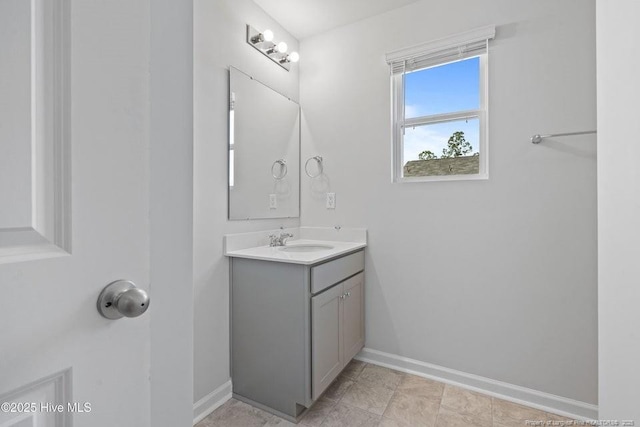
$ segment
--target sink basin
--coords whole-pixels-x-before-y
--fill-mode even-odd
[[[290,252],[313,252],[325,250],[333,249],[334,247],[330,245],[318,244],[299,244],[297,245],[285,246],[280,248],[279,251]]]

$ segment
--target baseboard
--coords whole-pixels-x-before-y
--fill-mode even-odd
[[[431,364],[400,356],[371,349],[365,347],[355,358],[362,361],[454,385],[475,391],[563,416],[580,420],[593,420],[598,419],[598,407],[595,405],[562,397],[491,379]]]
[[[227,401],[232,397],[232,382],[229,380],[194,404],[194,416],[193,425],[195,425]]]

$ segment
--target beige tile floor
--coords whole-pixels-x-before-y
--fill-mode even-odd
[[[502,427],[544,425],[553,426],[570,425],[569,419],[453,386],[353,360],[300,422],[300,426],[391,427]],[[231,399],[199,423],[195,427],[214,427],[293,426],[294,424],[237,400]],[[548,423],[535,424],[530,421],[543,421]]]

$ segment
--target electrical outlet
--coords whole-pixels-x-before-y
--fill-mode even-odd
[[[335,193],[326,193],[326,208],[329,209],[335,209],[336,207],[336,197]]]
[[[277,209],[277,195],[275,194],[269,194],[269,208],[272,209]]]

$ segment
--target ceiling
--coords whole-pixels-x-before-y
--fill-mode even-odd
[[[299,40],[344,25],[348,24],[401,7],[414,2],[418,0],[254,0],[258,5]]]

